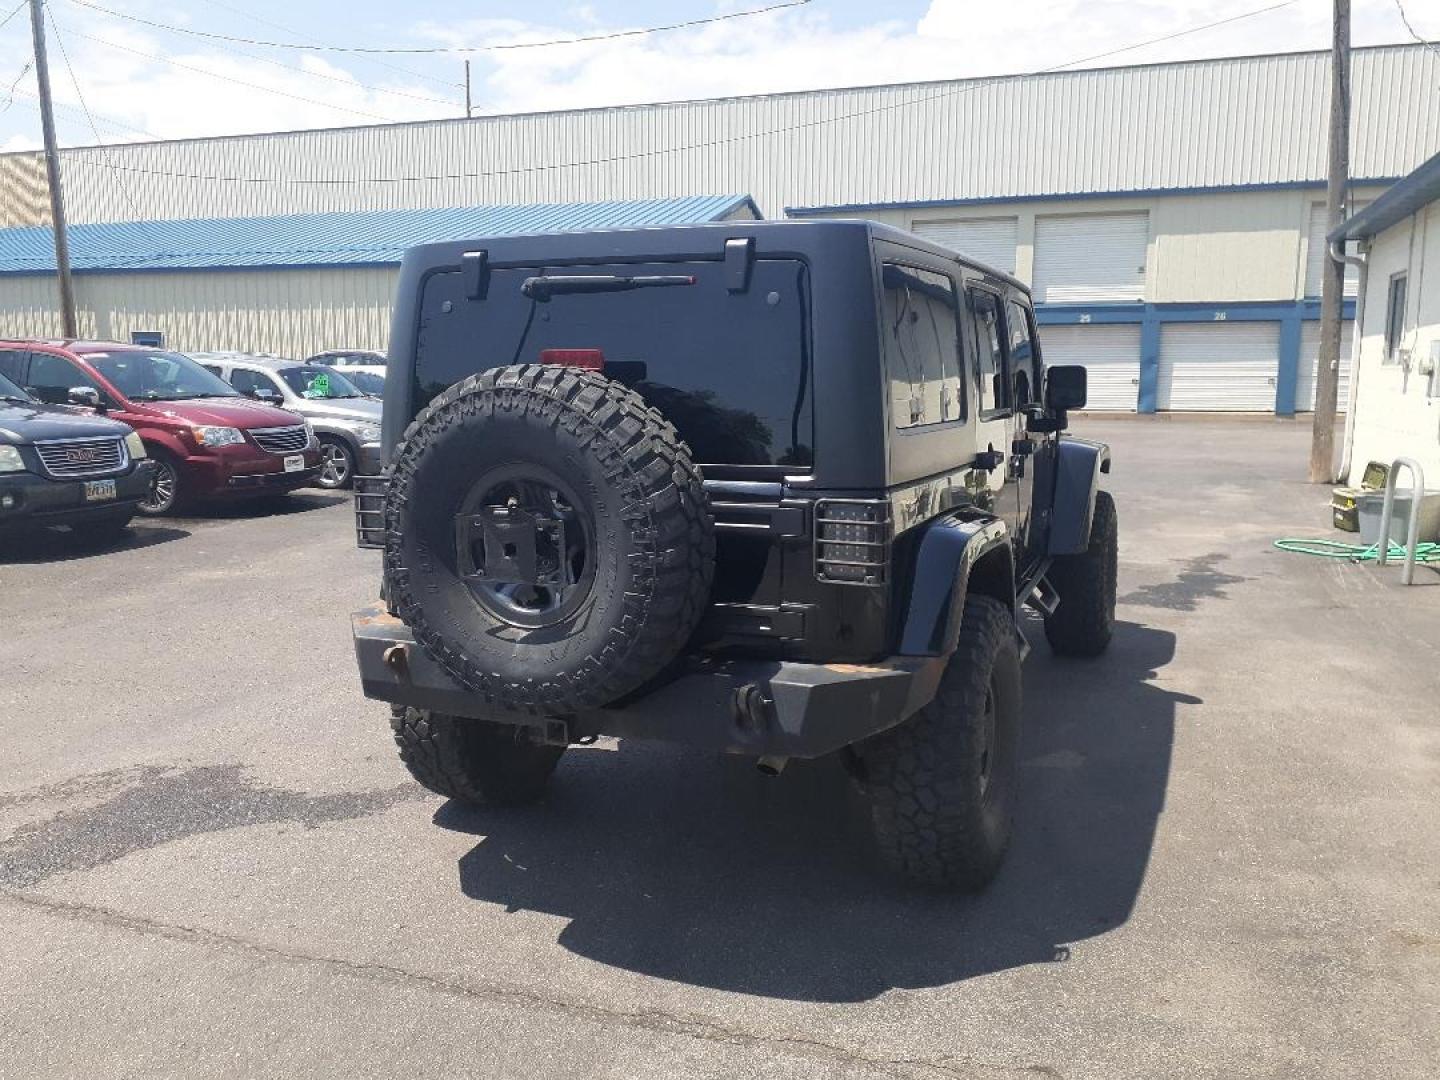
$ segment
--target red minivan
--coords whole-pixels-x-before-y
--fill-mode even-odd
[[[107,342],[65,341],[0,341],[0,372],[44,402],[88,405],[131,426],[140,436],[156,466],[154,489],[138,509],[152,515],[169,513],[188,500],[281,493],[314,483],[320,468],[319,446],[306,420],[292,413],[242,397],[227,383],[182,354],[155,348]]]

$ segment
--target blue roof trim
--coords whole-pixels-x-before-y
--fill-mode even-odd
[[[72,265],[75,272],[300,268],[398,265],[405,250],[420,243],[496,236],[710,223],[737,216],[763,218],[749,195],[704,195],[624,201],[299,214],[268,217],[140,221],[72,225],[68,231]],[[0,230],[0,274],[46,274],[55,272],[52,229],[42,226]]]
[[[793,207],[785,207],[783,211],[787,217],[803,217],[820,214],[876,210],[928,209],[954,208],[1043,201],[1075,201],[1172,196],[1229,194],[1314,188],[1325,189],[1325,180],[1301,180],[1266,183],[1190,187],[1148,188],[1082,192],[1064,192],[950,199],[915,200],[877,203],[857,203]],[[1385,185],[1393,184],[1397,178],[1389,177],[1351,179],[1350,187]]]
[[[1371,237],[1405,219],[1440,198],[1440,154],[1436,154],[1394,185],[1363,210],[1351,217],[1329,235],[1328,239],[1333,242]]]

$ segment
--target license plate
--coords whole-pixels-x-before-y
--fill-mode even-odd
[[[116,495],[116,482],[112,478],[107,480],[87,481],[84,485],[84,497],[86,501],[100,501],[114,499]]]
[[[283,463],[285,472],[292,472],[303,471],[305,467],[305,463],[303,455],[291,455],[285,457]]]

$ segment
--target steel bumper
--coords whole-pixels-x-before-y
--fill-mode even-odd
[[[776,661],[687,659],[674,679],[615,705],[564,718],[537,717],[503,710],[457,684],[415,641],[408,628],[379,605],[352,614],[352,635],[366,697],[446,713],[542,728],[552,735],[558,729],[572,738],[593,734],[657,739],[739,754],[811,758],[833,752],[897,724],[933,698],[946,662],[945,657],[894,657],[876,663],[827,665]]]

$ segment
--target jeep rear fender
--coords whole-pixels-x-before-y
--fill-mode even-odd
[[[1055,486],[1046,554],[1052,556],[1075,554],[1086,551],[1089,541],[1096,493],[1101,473],[1108,473],[1110,468],[1110,450],[1106,444],[1065,436],[1057,442]]]
[[[948,656],[955,648],[967,593],[974,591],[993,596],[1011,607],[1015,601],[1015,571],[1009,534],[1003,521],[994,518],[968,519],[952,512],[937,518],[921,528],[915,553],[908,603],[902,620],[899,653],[905,655]]]

